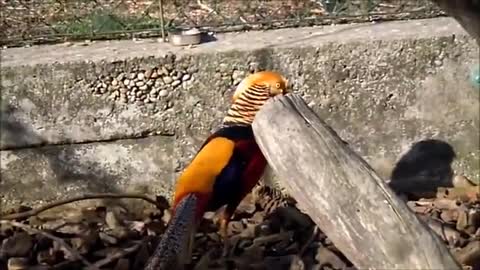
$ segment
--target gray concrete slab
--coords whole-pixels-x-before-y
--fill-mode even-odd
[[[16,205],[23,203],[32,205],[39,204],[57,199],[67,198],[86,193],[115,192],[134,192],[148,194],[161,194],[168,195],[175,179],[173,153],[173,137],[155,136],[144,139],[122,140],[112,142],[79,144],[56,146],[49,146],[10,151],[0,151],[0,207],[4,209],[9,206]]]

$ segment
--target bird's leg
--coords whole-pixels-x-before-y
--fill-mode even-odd
[[[219,222],[219,233],[221,237],[223,244],[223,248],[222,257],[226,257],[228,254],[229,249],[228,234],[228,226],[230,219],[231,216],[228,214],[228,210],[226,208],[222,213]]]
[[[229,253],[230,245],[230,243],[228,235],[228,225],[232,216],[231,210],[227,209],[229,208],[227,206],[222,212],[220,216],[219,223],[219,230],[218,230],[223,243],[223,248],[222,257],[227,257]]]
[[[224,241],[224,243],[228,236],[228,227],[229,219],[226,215],[222,215],[221,219],[220,220],[219,229],[219,233],[223,241]]]
[[[220,222],[219,231],[221,237],[223,242],[223,252],[222,256],[225,257],[228,255],[230,247],[235,244],[235,240],[232,244],[228,236],[228,226],[235,211],[241,200],[236,200],[232,203],[228,204],[224,210],[222,211],[219,222]]]

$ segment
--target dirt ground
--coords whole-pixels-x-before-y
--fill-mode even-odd
[[[147,206],[138,211],[116,204],[112,204],[110,200],[93,200],[82,206],[68,204],[55,207],[40,213],[27,207],[18,207],[0,217],[0,269],[85,269],[86,265],[95,266],[99,269],[142,269],[154,249],[170,218],[167,199],[161,197],[154,199],[144,197]],[[292,198],[277,196],[274,189],[259,185],[240,205],[229,228],[228,253],[222,254],[224,243],[220,237],[212,212],[206,215],[196,235],[192,262],[188,269],[325,269],[356,269],[328,237],[312,221],[309,216],[299,210]],[[455,176],[455,188],[439,188],[435,196],[408,200],[406,204],[438,234],[465,269],[480,269],[480,189],[463,176]],[[131,196],[132,200],[139,197]]]

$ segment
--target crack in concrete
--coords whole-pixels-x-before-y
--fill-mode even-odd
[[[33,144],[22,146],[12,146],[0,147],[0,151],[10,151],[30,149],[36,149],[53,146],[53,147],[58,146],[65,146],[80,145],[100,143],[112,143],[116,142],[129,140],[144,139],[152,137],[174,137],[175,135],[174,133],[170,134],[169,132],[164,134],[144,134],[118,137],[114,137],[106,139],[96,140],[88,140],[77,142],[50,143],[45,143]],[[150,133],[149,131],[145,133]]]

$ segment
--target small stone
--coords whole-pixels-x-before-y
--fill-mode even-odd
[[[150,102],[152,102],[153,103],[157,101],[157,99],[153,97],[151,97],[149,98]]]
[[[100,232],[99,234],[99,238],[105,243],[112,245],[114,245],[118,243],[118,240],[114,237],[109,235],[104,232]]]
[[[175,87],[181,84],[181,81],[179,80],[175,80],[174,82],[173,80],[172,86]]]
[[[130,85],[130,80],[129,79],[125,79],[123,82],[124,85],[126,86]]]
[[[456,225],[456,229],[460,231],[465,229],[468,225],[468,216],[467,212],[463,210],[459,210],[458,212],[458,216]]]
[[[141,81],[139,81],[134,84],[138,87],[146,85],[145,84],[145,82]]]
[[[226,73],[228,70],[229,65],[228,67],[228,65],[224,63],[220,63],[219,68],[218,66],[218,71],[222,73]]]
[[[19,232],[8,238],[4,240],[0,248],[0,254],[3,253],[10,257],[26,257],[29,253],[33,246],[33,239],[28,233],[24,232]]]
[[[128,86],[133,87],[136,85],[135,81],[131,80],[128,85]]]
[[[198,68],[194,66],[189,66],[187,69],[187,73],[193,74],[197,72],[198,70]]]
[[[471,187],[475,185],[468,179],[468,178],[463,175],[456,175],[453,179],[453,186],[456,187]]]
[[[51,249],[46,249],[48,250],[42,250],[38,251],[36,258],[37,258],[37,262],[41,264],[45,264],[52,265],[56,263],[57,261],[57,256],[56,252]]]
[[[137,79],[141,81],[145,79],[145,74],[143,73],[138,73],[137,75]]]
[[[117,227],[109,232],[110,235],[115,237],[118,240],[123,240],[128,237],[129,233],[126,227]],[[144,102],[139,101],[142,103]]]
[[[129,79],[132,80],[136,78],[138,76],[134,73],[130,73],[129,75]]]
[[[305,269],[305,267],[301,258],[297,255],[286,255],[282,256],[272,256],[266,257],[262,260],[265,267],[260,269],[282,269],[297,270],[301,270]],[[321,268],[322,270],[326,270],[326,268]]]
[[[147,85],[142,85],[144,86],[140,86],[139,89],[139,90],[144,91],[145,91],[149,88],[148,87]]]
[[[347,266],[346,265],[337,255],[327,248],[323,246],[320,246],[317,251],[315,258],[321,265],[325,265],[329,264],[335,269],[343,269]]]
[[[163,80],[165,84],[171,84],[173,82],[173,78],[169,76],[165,76],[164,78],[163,76]]]
[[[162,219],[162,221],[166,224],[168,224],[169,220],[170,222],[171,216],[171,212],[167,210],[163,212],[165,213],[164,214],[161,219]]]
[[[146,83],[146,85],[151,86],[155,85],[154,84],[154,81],[152,80],[148,80]]]
[[[81,254],[85,254],[88,253],[95,243],[98,238],[96,237],[98,236],[93,230],[89,230],[86,235],[82,235],[81,237],[75,237],[70,240],[71,242],[72,247],[76,250]]]
[[[125,258],[122,258],[118,260],[114,268],[114,270],[129,270],[130,261],[129,260]]]
[[[237,221],[233,221],[228,224],[228,230],[227,228],[228,233],[226,234],[230,235],[233,235],[241,233],[244,229],[245,227],[241,222]]]
[[[111,86],[117,86],[118,85],[118,81],[115,77],[115,80],[114,78],[111,84],[113,85]]]
[[[182,81],[188,81],[191,77],[191,75],[189,74],[184,74],[182,77]]]
[[[173,65],[169,63],[165,64],[164,66],[167,71],[167,74],[171,71],[173,70]]]
[[[469,243],[464,247],[460,250],[455,251],[455,256],[459,261],[460,263],[468,265],[480,265],[479,260],[480,262],[480,240],[474,240]],[[476,269],[478,268],[473,268]]]
[[[168,75],[169,73],[168,69],[164,66],[161,68],[162,74],[163,75]]]
[[[123,81],[125,78],[125,73],[121,73],[115,78],[119,81]]]
[[[162,97],[164,97],[168,95],[168,91],[166,90],[162,90],[159,92],[159,96]]]
[[[232,78],[233,80],[237,80],[239,79],[241,80],[245,75],[244,71],[236,70],[234,70],[232,74]]]
[[[444,63],[440,60],[435,60],[434,62],[435,66],[440,66]]]
[[[180,80],[182,78],[182,74],[178,72],[173,75],[172,76],[174,80]]]
[[[154,84],[155,87],[159,87],[163,85],[164,85],[163,80],[156,80]]]
[[[9,258],[7,264],[8,270],[26,270],[29,268],[28,259],[29,258],[17,257],[11,257],[13,258]]]
[[[140,233],[144,233],[146,228],[145,223],[143,222],[137,222],[136,224],[134,223],[133,225],[130,229],[134,231],[138,231]],[[153,104],[153,101],[151,101],[152,98],[148,98],[150,99],[149,105],[148,103],[146,106],[147,110],[151,112],[153,112],[155,108],[155,104]]]
[[[458,219],[458,214],[456,210],[445,210],[440,213],[440,218],[447,223],[453,222]]]

